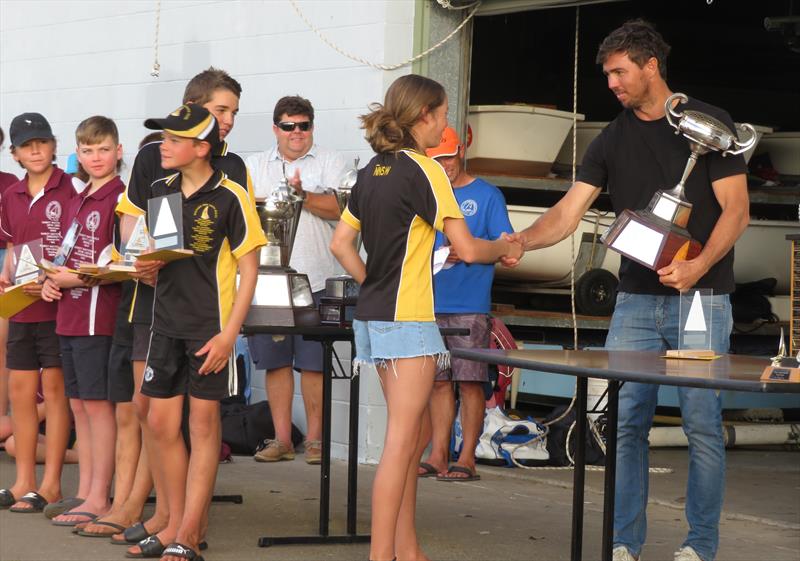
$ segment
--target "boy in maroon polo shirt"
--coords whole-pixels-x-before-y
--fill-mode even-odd
[[[79,449],[79,458],[83,504],[54,518],[53,524],[70,526],[93,519],[109,510],[109,491],[114,470],[116,426],[113,404],[108,400],[108,360],[120,296],[120,283],[85,283],[82,277],[68,271],[79,267],[83,263],[98,263],[103,252],[110,261],[110,250],[114,238],[115,206],[125,186],[117,174],[118,163],[122,156],[122,147],[119,143],[117,127],[112,120],[101,116],[93,116],[81,122],[76,130],[78,159],[89,180],[85,190],[72,200],[62,224],[65,233],[75,223],[81,227],[74,248],[65,265],[56,273],[49,273],[42,289],[42,298],[47,301],[58,301],[56,331],[60,339],[66,393],[73,413]]]
[[[0,318],[0,417],[8,415],[8,373],[5,364],[5,349],[7,337],[8,322],[5,318]],[[2,200],[2,195],[7,188],[19,181],[18,177],[11,173],[0,171],[0,205]],[[0,270],[1,270],[5,259],[6,245],[5,241],[0,240]],[[0,128],[0,148],[2,148],[5,139],[5,135],[2,128]]]
[[[69,432],[69,413],[65,396],[59,344],[55,329],[57,304],[38,301],[10,318],[7,346],[7,366],[10,372],[9,383],[11,405],[13,410],[13,430],[17,448],[16,463],[16,481],[10,489],[0,489],[0,507],[17,512],[40,512],[47,503],[61,499],[61,473]],[[7,242],[9,254],[14,245],[41,239],[44,256],[53,260],[61,244],[61,219],[76,193],[70,176],[53,164],[56,144],[49,122],[39,113],[25,113],[14,118],[10,130],[12,156],[26,171],[25,177],[5,192],[0,205],[0,241]],[[46,430],[47,446],[44,475],[40,486],[36,486],[35,455],[39,424],[36,403],[40,368],[47,420]],[[0,278],[0,286],[4,288],[10,285],[9,259],[7,259]],[[34,295],[40,294],[41,284],[24,289]]]

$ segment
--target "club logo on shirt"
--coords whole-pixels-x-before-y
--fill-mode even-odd
[[[476,201],[472,199],[467,199],[461,203],[460,208],[461,211],[464,216],[471,216],[475,215],[478,210],[478,205]]]
[[[88,230],[93,233],[96,231],[99,225],[101,216],[99,211],[95,210],[90,212],[86,219],[85,225]]]
[[[49,220],[54,222],[59,220],[62,213],[62,209],[61,204],[57,201],[50,201],[46,207],[45,212],[46,216]]]
[[[147,383],[152,381],[154,377],[154,373],[153,369],[149,366],[148,365],[145,369],[144,374],[144,379]]]
[[[219,210],[212,204],[208,203],[204,203],[199,205],[195,208],[193,213],[194,223],[192,227],[191,241],[190,244],[191,249],[197,253],[204,253],[212,250],[214,238],[214,227],[219,215]]]
[[[373,175],[376,176],[386,176],[390,173],[391,167],[391,166],[376,165],[374,169]]]

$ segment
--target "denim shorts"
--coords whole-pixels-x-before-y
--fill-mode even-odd
[[[356,357],[353,362],[354,373],[357,375],[363,365],[371,365],[382,366],[387,361],[404,358],[411,358],[423,356],[436,356],[438,369],[448,368],[450,356],[445,346],[436,322],[384,321],[369,321],[353,320],[356,349]]]

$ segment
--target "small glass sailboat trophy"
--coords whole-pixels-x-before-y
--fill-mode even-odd
[[[712,335],[716,318],[713,313],[715,297],[711,289],[694,289],[681,294],[679,302],[679,323],[678,348],[666,351],[666,358],[673,358],[703,360],[713,360],[719,356],[712,348]]]
[[[786,348],[783,329],[781,329],[777,356],[771,358],[771,363],[763,372],[760,379],[766,382],[800,382],[800,350],[798,350],[797,356],[793,358],[786,355]]]

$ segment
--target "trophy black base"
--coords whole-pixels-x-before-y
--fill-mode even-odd
[[[694,240],[686,229],[666,221],[645,211],[631,211],[626,209],[620,214],[602,237],[602,241],[611,249],[631,259],[652,270],[658,270],[676,260],[689,260],[695,258],[702,251],[702,246],[698,241]]]
[[[315,326],[320,325],[320,315],[317,309],[312,307],[294,308],[283,308],[273,307],[251,306],[251,307],[243,323],[243,327],[260,326],[278,326],[282,327],[309,326]]]
[[[336,298],[322,297],[320,300],[319,311],[321,323],[325,325],[333,325],[345,327],[351,326],[354,317],[355,309],[355,304],[351,304],[342,299]]]

